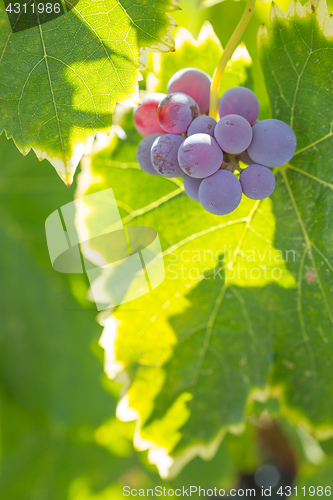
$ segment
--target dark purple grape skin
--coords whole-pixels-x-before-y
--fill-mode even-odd
[[[240,181],[244,195],[251,199],[256,200],[262,200],[270,196],[273,192],[275,188],[276,182],[275,177],[272,171],[267,167],[262,165],[256,164],[252,164],[243,170],[240,176]]]
[[[252,141],[248,149],[248,153],[255,163],[263,165],[267,167],[274,168],[279,167],[287,163],[294,155],[296,148],[296,138],[295,134],[289,125],[280,120],[272,119],[267,119],[257,123],[252,127],[253,135]]]
[[[251,142],[252,138],[252,129],[248,121],[241,116],[233,114],[234,115],[227,115],[220,119],[215,128],[214,132],[214,136],[217,142],[223,151],[230,154],[238,154],[247,149]]]
[[[199,200],[202,205],[207,211],[216,215],[225,215],[234,211],[238,206],[242,197],[242,189],[239,181],[235,174],[227,170],[218,170],[214,175],[202,180],[199,189]]]
[[[199,108],[196,102],[188,95],[184,93],[176,92],[177,93],[168,94],[160,103],[158,107],[158,120],[160,125],[165,132],[172,134],[184,134],[188,131],[189,126],[194,119],[199,116]]]
[[[212,117],[203,115],[194,119],[192,123],[190,125],[188,129],[187,134],[188,137],[197,133],[204,133],[214,137],[214,131],[217,122]]]
[[[179,148],[185,139],[185,136],[170,134],[165,134],[157,138],[154,142],[151,149],[151,158],[152,164],[156,171],[165,177],[183,177],[185,172],[180,168],[177,157]]]
[[[184,179],[184,189],[187,195],[194,201],[199,201],[199,187],[202,181],[202,179],[191,177],[186,175]]]
[[[219,116],[221,118],[227,115],[234,114],[242,116],[249,122],[251,126],[255,123],[259,115],[260,108],[258,99],[252,91],[244,87],[235,87],[226,91],[221,97],[219,103]]]
[[[178,151],[178,161],[181,168],[188,175],[197,178],[202,178],[210,176],[220,168],[223,160],[223,153],[214,138],[207,134],[201,134],[195,134],[185,139]]]
[[[153,166],[151,159],[151,148],[156,139],[163,134],[156,133],[150,135],[143,138],[139,144],[137,150],[137,160],[141,169],[148,174],[156,176],[160,175]]]

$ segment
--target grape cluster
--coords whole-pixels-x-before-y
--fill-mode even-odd
[[[175,73],[169,82],[167,90],[168,94],[156,93],[145,96],[140,106],[134,110],[134,123],[137,130],[144,138],[140,143],[137,150],[137,159],[142,170],[152,175],[161,175],[165,177],[183,177],[185,193],[193,200],[198,201],[208,212],[218,215],[224,215],[232,212],[238,207],[243,194],[252,200],[261,200],[271,195],[275,187],[275,177],[271,169],[285,164],[293,157],[296,147],[296,138],[292,129],[283,121],[272,119],[257,121],[259,114],[259,101],[252,91],[244,87],[235,87],[224,92],[219,102],[219,118],[218,122],[208,115],[209,110],[211,79],[209,75],[202,71],[194,68],[186,68]],[[244,170],[238,165],[239,160],[248,166]],[[238,177],[234,172],[241,172]]]

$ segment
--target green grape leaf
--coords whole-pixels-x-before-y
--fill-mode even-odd
[[[314,427],[319,438],[332,434],[332,418],[333,408],[330,396],[332,385],[331,371],[333,358],[332,339],[333,328],[332,221],[330,216],[332,201],[333,134],[332,130],[333,120],[330,104],[333,100],[331,55],[333,50],[333,20],[329,17],[325,0],[309,1],[303,8],[298,1],[293,1],[284,15],[275,4],[272,8],[272,25],[269,31],[262,27],[259,36],[259,46],[262,65],[272,109],[272,117],[286,121],[294,130],[297,137],[297,151],[289,164],[279,170],[278,175],[279,184],[274,197],[274,211],[277,222],[276,243],[281,250],[292,247],[298,255],[297,261],[289,266],[297,281],[296,291],[290,300],[283,294],[279,300],[280,317],[276,326],[278,351],[272,371],[271,384],[280,395],[286,415],[296,421],[303,419],[309,427]]]
[[[321,438],[332,433],[332,310],[333,303],[332,224],[331,216],[333,147],[331,106],[333,95],[331,80],[332,25],[324,2],[312,2],[303,7],[293,2],[285,16],[274,6],[270,30],[262,29],[259,44],[263,69],[271,102],[272,116],[290,123],[297,135],[298,149],[291,163],[276,171],[277,185],[273,197],[257,203],[244,197],[238,209],[228,216],[218,217],[209,214],[183,194],[178,181],[149,177],[127,160],[138,139],[133,138],[121,147],[117,141],[93,158],[85,168],[80,195],[85,193],[89,177],[92,191],[112,187],[122,210],[124,224],[153,226],[161,238],[166,275],[165,281],[149,294],[116,309],[112,317],[107,311],[99,318],[105,329],[101,342],[106,351],[106,370],[111,378],[126,372],[131,384],[116,409],[121,420],[138,419],[134,442],[138,449],[149,449],[149,460],[156,464],[162,477],[171,477],[196,455],[208,460],[213,456],[227,431],[238,433],[242,431],[245,416],[251,412],[255,400],[266,401],[271,395],[279,397],[282,414],[313,429]],[[84,222],[89,229],[89,215]]]
[[[13,138],[20,151],[26,155],[32,148],[40,159],[48,158],[66,184],[71,184],[76,167],[83,155],[90,152],[95,133],[99,131],[109,134],[111,129],[112,113],[116,102],[138,103],[138,81],[141,77],[139,69],[146,66],[146,50],[167,51],[174,49],[174,41],[170,31],[176,24],[167,13],[178,8],[176,0],[155,0],[151,2],[127,0],[118,1],[114,0],[79,0],[67,13],[48,22],[14,33],[2,1],[0,6],[0,134],[5,130],[8,137]]]
[[[140,137],[133,130],[132,118],[129,113],[122,125],[125,129],[128,137],[127,141],[122,141],[114,137],[109,148],[95,155],[91,164],[86,158],[77,196],[85,195],[87,182],[93,184],[93,191],[113,187],[125,223],[132,222],[154,227],[158,230],[165,251],[166,259],[171,255],[169,264],[166,260],[168,276],[163,286],[150,296],[143,297],[138,306],[140,312],[133,319],[133,330],[141,331],[141,325],[148,323],[154,327],[147,329],[147,335],[134,339],[131,335],[123,336],[118,335],[117,348],[120,363],[139,363],[143,365],[136,373],[135,380],[130,390],[131,407],[143,414],[148,415],[153,403],[151,399],[157,394],[163,371],[157,375],[150,367],[176,343],[175,330],[181,337],[182,331],[170,324],[170,320],[177,312],[179,307],[185,311],[187,300],[186,295],[197,285],[211,290],[212,302],[218,299],[223,282],[223,273],[218,262],[216,279],[206,280],[186,276],[173,281],[172,255],[182,255],[183,250],[195,253],[197,249],[202,250],[202,262],[194,264],[194,271],[199,274],[206,268],[211,270],[223,249],[217,234],[224,230],[230,232],[229,246],[225,250],[225,263],[229,260],[230,250],[234,251],[244,229],[243,224],[252,218],[254,205],[252,201],[245,202],[239,217],[228,231],[229,222],[227,218],[221,219],[204,213],[198,204],[195,204],[183,196],[181,184],[176,180],[148,177],[142,173],[135,162],[135,150]],[[156,430],[161,446],[167,443],[171,450],[179,435],[178,431],[188,416],[185,402],[189,400],[187,393],[181,395],[171,412],[165,430],[160,427]],[[225,86],[232,81],[231,85],[243,84],[249,59],[244,46],[237,53],[231,62],[225,80]],[[262,349],[263,355],[267,360],[264,367],[254,375],[256,385],[260,386],[267,375],[269,360],[265,352],[267,341],[263,338]],[[155,325],[150,320],[168,297],[173,301],[167,311],[169,313]],[[115,325],[113,317],[106,319],[106,329],[101,343],[108,342],[108,331],[112,335]],[[240,391],[238,404],[245,405],[249,378],[245,377],[246,383]],[[178,230],[168,223],[170,211],[178,214]],[[290,286],[294,282],[284,267],[283,286]],[[123,413],[126,397],[118,408],[118,417],[128,419]],[[136,185],[148,185],[133,197],[132,187]],[[122,306],[117,310],[117,316],[124,323],[124,332],[128,330],[127,322],[122,319]],[[270,247],[268,236],[262,246],[263,257]],[[270,201],[267,201],[267,219],[272,218]],[[182,349],[173,357],[182,363],[183,354]],[[113,375],[117,372],[116,363],[110,363],[109,368]],[[137,436],[134,441],[139,448],[145,447]],[[212,311],[208,307],[203,316],[203,322]],[[155,327],[164,332],[156,337],[154,331]],[[84,222],[89,232],[89,215]],[[260,216],[258,222],[259,226],[265,226]],[[212,438],[208,425],[207,430],[208,439]],[[193,356],[197,356],[197,346],[193,350]],[[268,321],[268,317],[262,317],[263,324]],[[234,426],[236,420],[232,418],[229,423]],[[204,252],[206,247],[210,250],[205,257]],[[145,352],[144,360],[140,355],[140,351]],[[168,408],[170,402],[169,398],[165,402]],[[189,341],[199,342],[197,337]],[[189,364],[197,364],[194,358]],[[196,322],[198,318],[193,316],[192,321]],[[273,234],[274,220],[270,232]],[[203,313],[199,306],[198,315]],[[128,305],[124,310],[126,316],[128,309]],[[213,390],[210,397],[216,397]],[[182,270],[179,263],[177,272]],[[175,302],[175,294],[180,296]],[[151,344],[151,348],[147,348],[146,343]],[[142,389],[146,395],[142,399]],[[150,301],[157,302],[153,307]],[[215,444],[211,450],[217,450]],[[252,270],[249,264],[247,271]],[[190,441],[190,430],[187,439]],[[186,221],[185,226],[180,221]],[[221,438],[220,432],[217,441]],[[244,357],[243,362],[248,363]],[[199,61],[201,57],[199,49]]]
[[[91,307],[87,309],[81,306],[72,297],[69,291],[67,275],[58,273],[52,268],[46,242],[45,229],[45,220],[52,212],[73,199],[72,191],[64,190],[61,183],[52,184],[55,174],[50,168],[41,177],[38,173],[39,161],[32,152],[23,159],[12,140],[7,141],[3,134],[0,138],[0,160],[2,168],[0,175],[1,200],[0,205],[0,237],[2,242],[0,251],[1,283],[1,293],[0,312],[2,324],[0,335],[0,368],[1,386],[24,410],[37,414],[45,421],[49,418],[60,426],[76,427],[82,425],[96,425],[109,414],[105,409],[110,399],[109,394],[99,386],[98,379],[102,374],[98,361],[90,350],[91,341],[98,338],[100,329],[94,320],[95,310]],[[81,400],[79,386],[85,385],[86,397],[95,401],[86,408],[86,401]],[[87,286],[80,278],[76,285],[83,287],[83,293]]]
[[[331,457],[323,461],[320,465],[314,465],[307,463],[303,463],[301,467],[294,487],[293,487],[291,499],[294,500],[301,495],[304,499],[308,500],[314,497],[321,496],[331,496],[332,492],[332,483],[333,461]]]
[[[208,8],[213,6],[226,0],[196,0],[197,6],[200,8]],[[260,4],[261,3],[269,3],[269,0],[258,0]],[[239,0],[234,0],[237,1]]]
[[[92,343],[97,344],[100,328],[95,321],[95,310],[87,300],[88,309],[83,307],[70,295],[67,275],[58,273],[52,268],[45,239],[45,220],[51,212],[72,201],[73,195],[59,183],[54,183],[54,172],[48,168],[41,176],[38,171],[39,161],[31,151],[24,159],[11,139],[7,141],[3,134],[0,138],[0,188],[1,192],[0,213],[1,324],[0,339],[1,456],[0,498],[27,500],[43,491],[43,496],[53,500],[67,498],[68,490],[73,482],[83,478],[94,487],[99,487],[99,480],[115,484],[118,479],[116,459],[94,441],[94,434],[101,424],[109,418],[115,407],[115,400],[100,382],[103,372],[101,364],[91,349]],[[82,296],[85,292],[86,283],[81,279],[74,282],[77,289],[83,288]]]
[[[44,221],[51,211],[72,200],[71,192],[52,182],[54,171],[47,169],[43,176],[38,175],[39,162],[33,152],[23,159],[13,142],[0,137],[0,157],[2,168],[0,176],[1,202],[0,232],[1,242],[1,299],[0,367],[1,433],[1,459],[0,498],[8,500],[31,500],[31,495],[41,495],[51,500],[62,500],[67,497],[73,500],[108,498],[119,500],[124,497],[122,487],[130,484],[133,488],[161,486],[160,477],[142,464],[142,457],[134,453],[132,443],[133,425],[120,422],[110,415],[115,411],[115,399],[101,384],[102,366],[89,349],[93,340],[96,344],[101,328],[95,321],[95,308],[85,309],[76,302],[68,291],[68,276],[59,274],[52,269],[45,241]],[[226,439],[211,464],[205,464],[198,458],[192,461],[184,476],[179,476],[172,485],[162,483],[166,487],[181,488],[185,485],[232,487],[237,477],[237,463],[241,458],[244,463],[244,447],[250,448],[247,454],[253,460],[250,445],[251,428],[242,437],[240,449],[235,450],[235,436]],[[71,288],[86,287],[80,280],[73,282]]]
[[[238,425],[242,420],[249,393],[260,399],[265,397],[265,385],[274,351],[271,320],[272,298],[261,291],[269,280],[285,290],[295,286],[295,279],[288,271],[283,261],[283,254],[272,245],[275,227],[275,221],[270,200],[260,204],[245,199],[234,218],[216,217],[204,213],[199,205],[190,201],[172,180],[156,178],[149,179],[138,169],[101,155],[94,158],[91,166],[86,166],[82,183],[86,181],[90,171],[94,191],[112,187],[124,215],[124,222],[154,227],[158,231],[164,250],[166,278],[163,284],[149,295],[118,308],[114,316],[105,318],[102,313],[101,322],[105,327],[101,343],[106,351],[106,371],[112,379],[127,368],[133,379],[130,389],[118,405],[117,414],[123,421],[140,418],[143,427],[137,429],[134,442],[138,449],[150,448],[149,457],[158,467],[162,477],[174,475],[192,458],[197,455],[207,459],[213,456],[227,428],[236,434],[243,429]],[[233,264],[236,271],[232,284],[226,284],[224,268]],[[140,197],[133,197],[129,186],[144,186],[146,181],[150,187],[140,191]],[[247,276],[253,275],[253,289],[249,286]]]
[[[197,0],[197,6],[203,8],[207,8],[222,2],[223,0]]]
[[[118,500],[124,498],[123,487],[144,488],[158,486],[180,488],[195,485],[209,488],[212,484],[222,487],[232,487],[237,479],[237,463],[254,462],[251,444],[251,429],[246,430],[237,448],[234,435],[226,439],[211,463],[204,463],[198,458],[190,463],[184,476],[180,475],[172,484],[162,482],[152,466],[145,467],[143,454],[134,453],[132,441],[134,424],[121,422],[115,418],[115,399],[112,395],[118,392],[118,385],[106,380],[102,365],[90,348],[96,350],[101,328],[95,321],[96,311],[94,305],[83,299],[87,286],[81,275],[61,275],[52,268],[45,239],[45,219],[54,210],[73,200],[73,192],[64,189],[61,183],[54,183],[55,172],[47,168],[41,177],[38,172],[39,163],[32,151],[23,159],[12,140],[6,141],[4,134],[0,139],[0,160],[2,168],[0,174],[0,240],[1,297],[0,306],[1,324],[0,341],[1,458],[0,498],[8,500],[30,500],[35,496],[55,500],[111,499]],[[70,294],[68,280],[77,300]],[[191,498],[200,499],[194,493]]]

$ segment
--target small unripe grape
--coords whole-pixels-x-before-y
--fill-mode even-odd
[[[148,95],[143,98],[141,104],[136,108],[134,108],[133,115],[134,123],[135,127],[139,134],[143,136],[147,136],[156,133],[166,133],[161,127],[158,121],[157,112],[159,103],[166,97],[166,94],[160,93],[154,93]]]

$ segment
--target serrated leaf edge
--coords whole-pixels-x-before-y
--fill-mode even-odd
[[[285,15],[279,6],[273,2],[272,3],[270,14],[270,19],[272,23],[276,19],[290,19],[296,17],[305,18],[309,13],[315,16],[324,35],[328,38],[333,37],[333,17],[329,16],[327,4],[326,0],[309,0],[303,7],[299,1],[300,0],[293,0],[289,5],[285,13]],[[259,30],[259,41],[262,36],[268,35],[263,26]]]
[[[45,159],[49,161],[65,184],[70,187],[73,182],[76,169],[81,160],[84,155],[90,155],[97,131],[109,135],[111,134],[111,128],[99,129],[94,130],[84,141],[78,142],[73,146],[73,153],[69,160],[64,161],[64,158],[53,156],[43,151],[32,146],[28,148],[23,148],[19,146],[17,142],[3,127],[0,131],[0,135],[5,132],[7,139],[13,139],[16,146],[23,156],[26,156],[32,149],[40,161]],[[138,82],[144,78],[139,70],[146,70],[148,65],[147,58],[147,52],[166,52],[173,51],[175,46],[175,38],[171,31],[177,27],[177,23],[167,12],[165,15],[167,19],[166,33],[158,44],[144,47],[140,47],[139,52],[138,68],[137,72],[136,87],[134,93],[122,101],[117,101],[118,104],[134,107],[140,105],[139,90]],[[179,0],[169,0],[169,5],[167,9],[170,12],[180,10]]]

